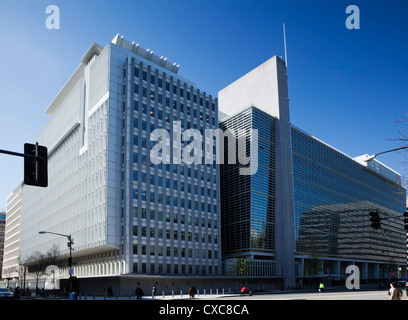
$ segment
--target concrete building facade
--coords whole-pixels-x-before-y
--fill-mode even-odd
[[[202,132],[207,128],[218,128],[218,103],[216,98],[202,91],[192,82],[178,75],[179,66],[117,35],[113,40],[104,47],[93,43],[82,58],[80,65],[46,110],[51,118],[35,140],[48,148],[48,188],[39,188],[22,184],[20,191],[20,223],[19,258],[23,259],[36,251],[45,251],[56,243],[61,251],[61,260],[68,257],[67,238],[51,234],[72,235],[73,243],[74,276],[91,287],[93,279],[130,275],[151,276],[157,281],[157,276],[177,278],[217,277],[221,275],[219,180],[219,167],[214,163],[208,164],[198,161],[188,165],[176,157],[177,150],[171,150],[170,159],[164,158],[159,164],[153,163],[150,153],[155,143],[152,138],[153,131],[160,128],[169,133],[171,146],[188,128]],[[68,267],[60,270],[60,274],[67,278]],[[187,145],[188,140],[179,140],[181,149]],[[127,277],[129,282],[136,281],[133,277]],[[39,235],[40,230],[48,233]]]
[[[21,199],[21,184],[7,197],[7,205],[5,230],[4,249],[2,271],[2,278],[7,280],[18,279],[20,275],[20,258],[19,254],[20,232]]]

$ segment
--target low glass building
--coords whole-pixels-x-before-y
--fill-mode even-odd
[[[375,160],[367,163],[358,158],[354,159],[297,128],[292,127],[292,138],[294,185],[294,209],[296,248],[299,264],[304,269],[299,271],[302,275],[310,275],[312,271],[304,263],[304,258],[299,257],[313,256],[323,259],[323,273],[344,277],[346,267],[352,262],[356,263],[365,278],[387,278],[390,272],[397,272],[397,265],[406,265],[406,233],[403,227],[402,214],[405,210],[405,190],[401,185],[400,175]],[[377,209],[380,216],[381,229],[370,228],[369,212]]]

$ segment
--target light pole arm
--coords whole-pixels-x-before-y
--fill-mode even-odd
[[[383,154],[396,151],[404,149],[407,149],[408,147],[408,146],[403,146],[405,147],[402,147],[386,151],[381,152],[374,155],[369,156],[363,161],[368,162],[372,160],[377,156],[381,154]]]
[[[69,239],[70,242],[71,240],[71,235],[68,235],[57,233],[46,231],[39,231],[40,234],[52,234],[61,236],[65,237]]]
[[[68,265],[70,270],[69,273],[69,278],[70,292],[72,292],[73,287],[72,272],[71,274],[72,264],[72,245],[73,243],[71,235],[67,235],[53,232],[45,231],[39,231],[39,234],[51,234],[65,237],[68,239],[69,255]]]

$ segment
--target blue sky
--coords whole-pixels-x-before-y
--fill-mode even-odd
[[[398,123],[408,112],[408,88],[407,83],[408,59],[408,0],[377,1],[333,0],[254,0],[250,1],[230,0],[117,1],[65,0],[2,0],[0,4],[0,102],[0,149],[22,152],[24,143],[33,142],[48,118],[44,111],[78,66],[81,57],[93,42],[104,46],[118,33],[172,62],[180,64],[179,74],[196,83],[201,90],[213,95],[235,80],[275,55],[284,57],[282,23],[286,25],[291,123],[353,157],[366,153],[371,154],[399,147],[400,143],[389,141],[398,135],[399,130],[406,130],[404,123]],[[6,198],[23,178],[23,158],[0,154],[0,209],[6,209]],[[395,152],[380,156],[378,160],[404,175],[408,176],[405,153]],[[60,10],[60,30],[48,30],[44,24],[48,16],[45,12],[48,5],[57,5]],[[360,10],[360,30],[348,30],[344,22],[349,15],[345,12],[347,5],[357,5]]]

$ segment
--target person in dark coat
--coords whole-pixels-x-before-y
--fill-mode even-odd
[[[155,299],[156,295],[157,289],[156,285],[154,283],[152,290],[152,299]]]
[[[137,287],[135,291],[137,301],[138,300],[142,300],[143,292],[143,290],[139,287]]]
[[[20,293],[20,288],[18,285],[15,289],[14,294],[14,298],[18,300],[20,300],[20,296],[21,292]]]
[[[196,290],[195,286],[193,286],[189,289],[189,293],[188,291],[190,298],[190,299],[194,299],[196,292]]]
[[[108,290],[108,297],[112,297],[113,295],[113,291],[111,287],[109,285]]]

